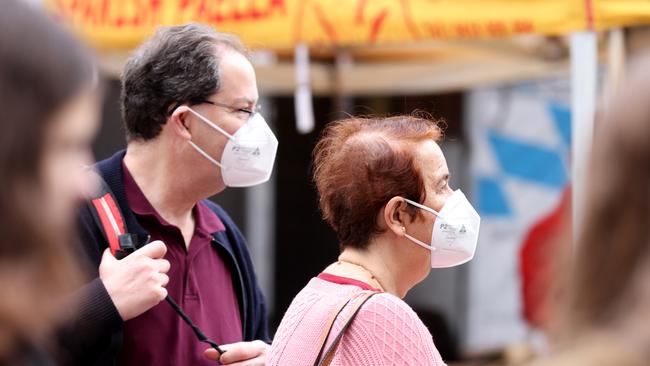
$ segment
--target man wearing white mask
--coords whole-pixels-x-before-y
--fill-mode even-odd
[[[76,362],[88,365],[213,365],[203,354],[207,346],[197,340],[193,331],[170,305],[175,301],[206,337],[220,345],[220,364],[264,365],[269,340],[264,299],[258,286],[243,236],[224,210],[206,199],[229,187],[246,187],[266,182],[271,175],[278,142],[257,108],[258,94],[254,69],[248,59],[246,50],[236,37],[216,32],[208,26],[190,24],[183,26],[162,27],[134,53],[125,66],[122,81],[122,111],[127,134],[127,149],[97,164],[97,170],[106,182],[122,212],[126,231],[145,240],[135,244],[136,248],[150,241],[163,241],[162,256],[169,262],[168,283],[162,269],[153,265],[136,272],[131,265],[140,249],[122,260],[114,259],[107,249],[107,242],[90,209],[81,213],[81,234],[87,254],[99,267],[100,289],[91,309],[82,309],[92,321],[80,321],[77,344],[84,345],[86,351],[76,355]],[[137,285],[147,286],[167,291],[142,292]],[[173,300],[161,303],[168,293]],[[104,289],[110,300],[100,292]]]

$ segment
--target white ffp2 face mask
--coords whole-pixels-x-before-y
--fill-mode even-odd
[[[226,186],[233,187],[247,187],[257,185],[268,181],[271,175],[277,151],[278,140],[260,113],[254,113],[247,122],[232,135],[227,132],[187,106],[188,110],[209,126],[227,137],[228,141],[225,146],[220,162],[213,158],[193,142],[189,141],[190,145],[198,152],[212,163],[220,167],[222,178]]]
[[[474,256],[477,244],[480,222],[480,216],[460,190],[456,190],[447,200],[439,213],[431,208],[405,198],[406,202],[418,208],[428,211],[436,216],[432,231],[431,242],[427,244],[408,234],[404,235],[411,241],[431,251],[431,268],[444,268],[456,266],[470,261]]]

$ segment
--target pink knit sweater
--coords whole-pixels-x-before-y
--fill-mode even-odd
[[[333,359],[332,366],[377,366],[410,365],[414,366],[445,365],[433,343],[432,336],[413,310],[399,298],[385,292],[372,297],[361,309],[343,337]],[[267,365],[294,366],[312,366],[318,351],[318,340],[327,321],[340,303],[352,293],[363,291],[359,286],[338,284],[314,277],[294,299],[284,316],[273,340]],[[345,321],[349,317],[351,304],[337,318],[332,331],[333,335],[338,334]],[[333,336],[329,336],[328,345]]]

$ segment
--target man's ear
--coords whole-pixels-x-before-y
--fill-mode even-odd
[[[176,108],[169,118],[168,123],[175,135],[183,139],[187,140],[191,140],[192,136],[189,128],[191,119],[191,113],[187,106],[181,106]]]
[[[409,215],[406,209],[408,205],[402,197],[397,196],[390,199],[386,205],[384,206],[383,217],[387,229],[399,236],[403,236],[406,232],[406,228],[405,224],[410,221]]]

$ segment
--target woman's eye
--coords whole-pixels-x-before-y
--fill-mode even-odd
[[[250,115],[254,112],[251,111],[253,110],[242,108],[237,111],[240,113],[245,113],[249,115]]]

